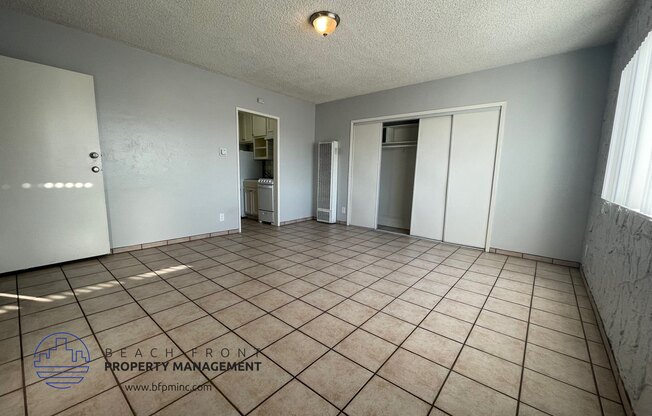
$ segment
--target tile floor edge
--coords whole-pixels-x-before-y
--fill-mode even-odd
[[[586,278],[583,267],[579,267],[580,274],[587,292],[589,300],[596,315],[596,320],[600,333],[612,370],[620,396],[625,413],[628,416],[636,416],[636,414],[633,410],[628,392],[625,388],[623,380],[613,352],[612,345],[606,333],[600,312],[595,302]]]
[[[111,250],[111,254],[115,254],[163,246],[192,241],[205,238],[215,237],[238,233],[240,232],[238,228],[234,229],[226,230],[216,232],[200,234],[189,236],[171,239],[132,245],[113,248]]]
[[[206,238],[215,237],[231,234],[240,233],[239,228],[226,230],[181,237],[167,240],[163,240],[126,246],[113,248],[111,250],[111,254],[117,254],[132,251],[169,245]],[[293,224],[308,221],[315,220],[315,216],[300,218],[281,222],[281,226]]]
[[[554,258],[532,254],[521,252],[491,247],[489,252],[504,255],[515,257],[543,262],[553,264],[575,268],[581,268],[581,263],[575,261],[571,261],[567,260]]]
[[[308,217],[305,217],[292,220],[284,221],[281,222],[281,226],[293,224],[314,220],[316,220],[316,217],[312,216]]]

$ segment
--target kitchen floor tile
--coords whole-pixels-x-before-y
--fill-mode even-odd
[[[396,346],[376,336],[362,330],[358,329],[338,344],[335,348],[336,351],[368,369],[375,372],[396,349]]]
[[[576,388],[530,370],[525,369],[523,376],[521,400],[527,404],[550,414],[565,416],[585,415],[589,416],[601,414],[598,396]]]
[[[511,362],[520,365],[522,364],[523,356],[525,347],[525,343],[522,341],[476,325],[472,330],[466,343],[468,345]]]
[[[293,380],[254,410],[250,415],[255,416],[278,415],[300,415],[317,414],[325,416],[331,415],[334,416],[338,414],[339,410],[298,381]]]
[[[356,415],[409,414],[452,415],[515,414],[520,390],[519,416],[599,414],[601,402],[605,415],[625,415],[593,308],[578,269],[367,229],[308,221],[274,227],[243,219],[241,233],[220,235],[44,268],[0,278],[0,289],[10,295],[0,302],[0,397],[6,413],[23,413],[23,391],[27,392],[28,414],[130,413],[132,408],[137,414],[341,414]],[[54,397],[33,370],[33,349],[43,337],[57,331],[70,332],[84,339],[98,372],[62,396]],[[133,361],[131,351],[141,349],[144,355],[136,361],[176,360],[246,362],[256,371],[207,368],[200,371],[165,373],[136,369],[116,373],[120,383],[187,383],[202,385],[206,390],[139,393],[118,388],[110,372],[102,371],[105,347],[114,351],[109,361]],[[43,297],[47,302],[16,302],[15,295]],[[162,358],[147,356],[153,348],[174,351]],[[126,359],[115,352],[125,347]],[[21,338],[25,356],[20,360]]]
[[[318,289],[309,293],[301,298],[301,300],[309,304],[322,310],[327,310],[331,308],[346,299],[342,296],[322,288]]]
[[[355,326],[361,325],[377,312],[375,309],[369,307],[348,299],[328,310],[328,313],[333,315]]]
[[[296,300],[272,312],[272,314],[286,323],[296,328],[301,326],[322,313],[320,310],[300,300]]]
[[[393,316],[416,325],[422,321],[428,313],[428,309],[405,301],[400,299],[396,299],[385,307],[381,311]]]
[[[525,340],[527,331],[527,322],[489,311],[483,310],[480,314],[475,324],[483,327],[518,339]]]
[[[440,394],[435,403],[435,406],[452,415],[468,416],[516,415],[517,401],[513,399],[459,374],[451,372],[442,389]]]
[[[381,312],[371,317],[361,328],[396,345],[401,344],[416,326]]]
[[[587,362],[544,348],[528,342],[525,358],[525,367],[540,373],[593,393],[596,393],[594,378],[591,369],[591,365]]]
[[[301,331],[329,347],[332,347],[355,330],[354,326],[333,316],[324,313],[300,328]]]
[[[259,371],[229,371],[222,374],[213,380],[213,381],[225,396],[243,413],[248,413],[264,400],[273,394],[291,379],[291,375],[286,372],[271,361],[260,355],[257,357],[253,357],[246,361],[259,362]]]
[[[448,369],[410,352],[405,349],[399,348],[382,367],[379,371],[378,375],[407,390],[431,404],[443,383],[449,371]]]
[[[467,322],[434,311],[429,314],[419,326],[446,337],[462,343],[465,341],[473,325]]]
[[[253,346],[261,350],[275,341],[292,331],[293,328],[271,315],[265,315],[237,329],[235,332]]]
[[[265,311],[246,301],[244,301],[228,307],[212,314],[216,319],[229,328],[234,329],[246,324],[264,315]]]
[[[451,368],[458,354],[463,345],[459,343],[432,332],[417,328],[406,340],[402,345],[402,347],[412,352],[422,356],[430,360],[447,368]]]
[[[464,346],[452,370],[507,395],[517,400],[520,382],[521,372],[520,366],[468,346]]]
[[[192,414],[200,415],[205,414],[213,414],[223,416],[239,416],[238,412],[225,398],[222,394],[210,385],[211,389],[207,391],[198,391],[192,392],[173,402],[156,413],[156,416],[175,416],[181,414],[187,415]]]
[[[330,351],[302,373],[298,378],[331,402],[341,409],[349,401],[374,374],[359,365],[335,352]]]
[[[589,361],[589,356],[586,345],[585,340],[583,339],[535,325],[531,324],[529,328],[528,343],[532,343],[582,360]]]
[[[283,368],[295,376],[302,371],[328,350],[327,347],[298,331],[295,331],[266,348],[263,352]]]
[[[430,409],[430,405],[420,400],[379,377],[374,377],[351,402],[345,409],[346,414],[353,416],[362,415],[394,415],[401,414],[418,416],[419,415],[427,415]]]
[[[169,331],[168,334],[184,351],[188,351],[229,331],[226,327],[210,316],[206,316]]]

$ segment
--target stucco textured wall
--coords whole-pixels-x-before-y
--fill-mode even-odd
[[[616,47],[608,93],[608,103],[605,111],[590,213],[586,232],[583,259],[583,268],[613,349],[620,372],[636,413],[640,415],[652,415],[652,219],[600,199],[610,142],[621,72],[652,28],[652,0],[639,0],[623,30]]]

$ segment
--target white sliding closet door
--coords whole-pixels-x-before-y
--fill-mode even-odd
[[[382,131],[382,123],[353,125],[353,130],[350,162],[351,166],[351,173],[349,195],[349,224],[362,227],[377,228],[377,210]]]
[[[453,117],[452,136],[450,154],[444,237],[445,242],[485,248],[492,190],[500,111],[496,108],[488,111],[456,114]]]
[[[444,218],[446,203],[446,192],[448,171],[452,115],[420,119],[419,130],[412,211],[410,233],[414,235],[439,240],[443,240]]]

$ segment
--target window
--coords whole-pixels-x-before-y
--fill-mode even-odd
[[[652,37],[650,32],[622,73],[621,77],[606,172],[602,195],[604,199],[652,217]]]

